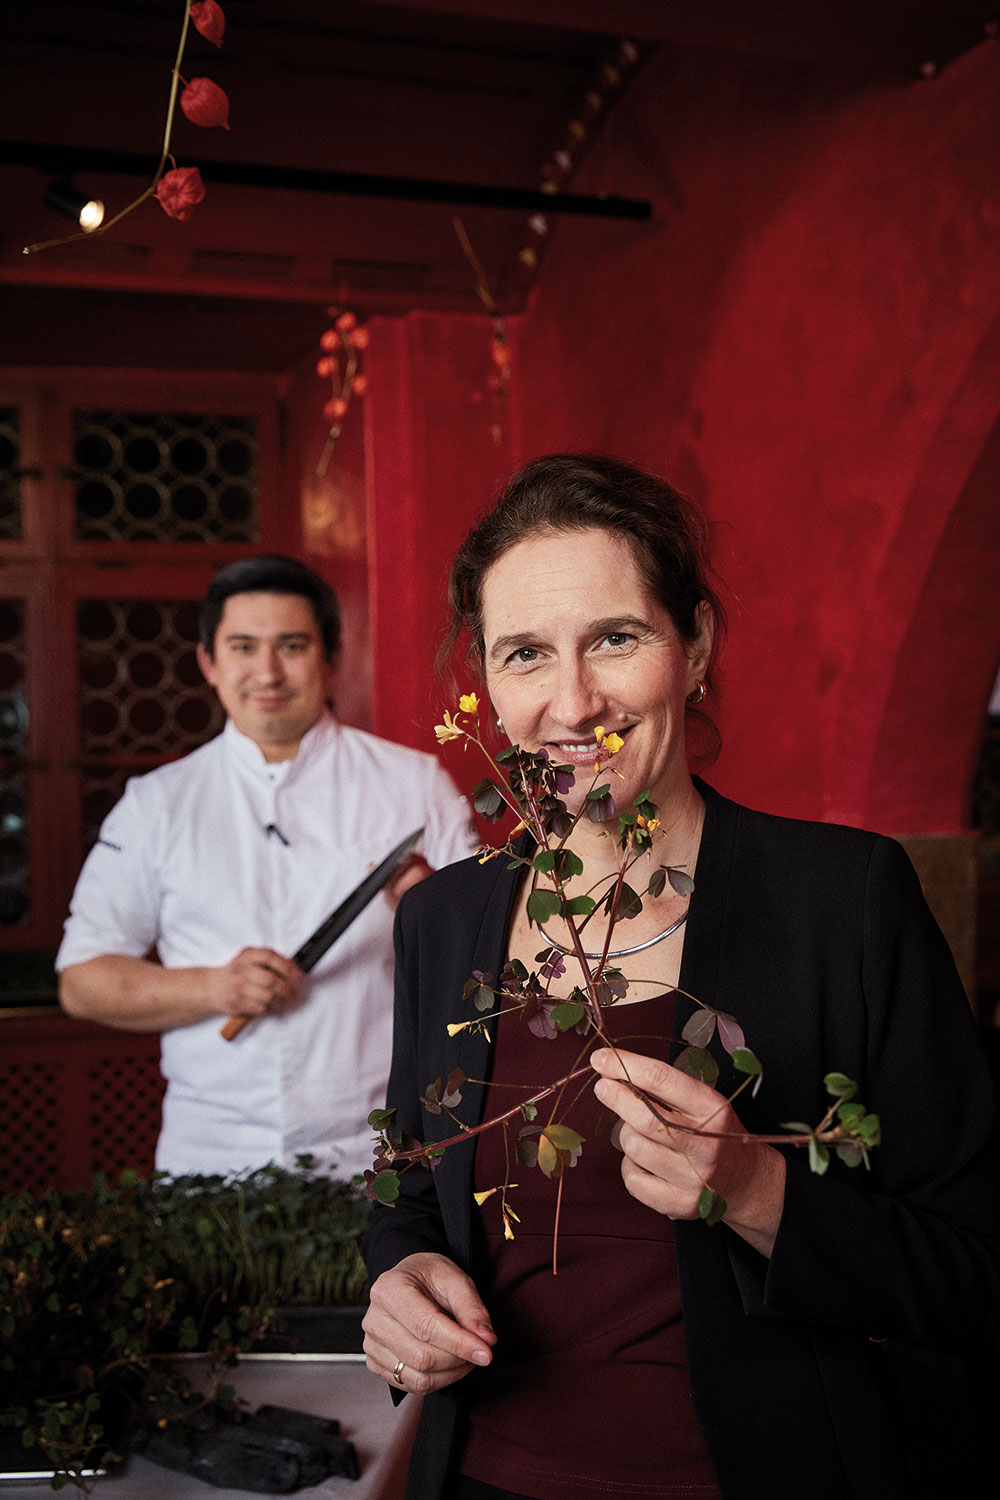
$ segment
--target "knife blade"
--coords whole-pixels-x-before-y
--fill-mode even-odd
[[[305,974],[312,970],[330,947],[343,933],[400,868],[411,853],[424,832],[424,827],[420,827],[401,841],[357,886],[307,939],[292,956],[292,960]],[[227,1041],[233,1040],[255,1016],[231,1016],[221,1029],[220,1034]]]

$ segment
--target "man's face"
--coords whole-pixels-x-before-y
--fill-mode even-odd
[[[299,595],[252,592],[233,595],[226,600],[216,634],[212,657],[199,644],[197,657],[203,673],[237,730],[254,740],[269,761],[287,760],[295,757],[302,737],[321,715],[329,690],[332,665],[325,659],[320,632],[309,600]]]

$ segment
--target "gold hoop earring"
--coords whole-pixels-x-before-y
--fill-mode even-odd
[[[688,696],[687,702],[692,706],[697,706],[702,703],[706,695],[706,688],[705,683],[702,679],[697,684],[694,690]]]
[[[505,733],[503,724],[501,719],[498,714],[496,717],[496,727],[500,733]]]

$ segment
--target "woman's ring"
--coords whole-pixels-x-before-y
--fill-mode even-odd
[[[396,1384],[402,1386],[403,1382],[402,1377],[402,1372],[404,1368],[404,1361],[401,1359],[396,1362],[392,1377]]]

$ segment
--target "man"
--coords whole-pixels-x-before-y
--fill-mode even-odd
[[[316,573],[290,558],[268,555],[232,563],[212,580],[202,611],[198,662],[228,715],[223,734],[183,759],[132,780],[107,819],[79,877],[57,962],[62,1006],[72,1015],[132,1030],[162,1031],[161,1067],[168,1084],[155,1164],[170,1173],[235,1173],[274,1161],[289,1167],[305,1152],[343,1177],[363,1170],[372,1155],[367,1113],[382,1104],[391,1048],[392,996],[391,912],[406,885],[475,848],[469,811],[435,758],[338,724],[325,706],[339,650],[339,614],[333,593]],[[420,825],[424,853],[367,907],[306,977],[289,958],[376,863]],[[227,1017],[253,1018],[233,1042],[220,1036]]]

